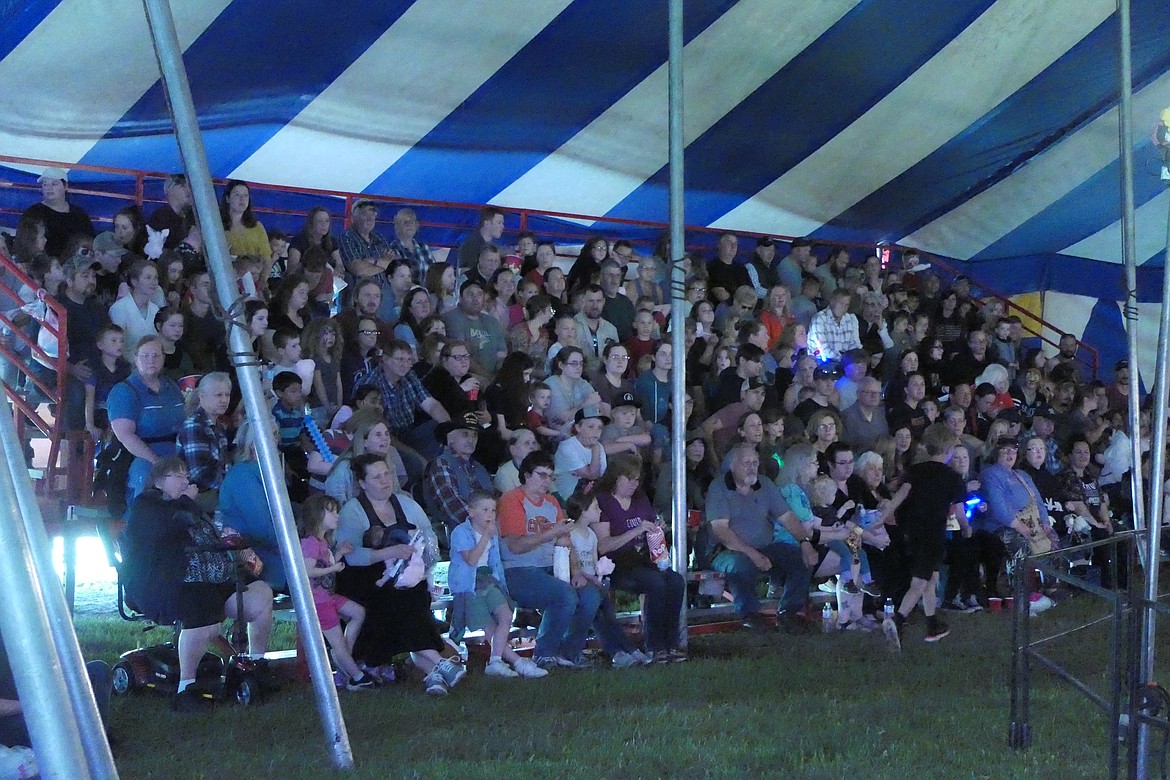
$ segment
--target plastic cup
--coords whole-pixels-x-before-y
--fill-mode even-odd
[[[1003,605],[1005,610],[1009,612],[1013,611],[1014,605],[1014,597],[1008,597],[1003,600]]]
[[[473,401],[477,401],[479,396],[479,390],[480,389],[476,388],[471,390],[467,393],[469,400]]]
[[[992,597],[988,599],[989,611],[993,613],[998,613],[1002,611],[1003,599],[996,597]]]

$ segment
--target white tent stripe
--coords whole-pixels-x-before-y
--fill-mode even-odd
[[[567,6],[570,0],[418,0],[361,56],[300,113],[232,173],[233,177],[308,187],[362,191],[480,87]]]
[[[98,2],[94,0],[64,0],[0,63],[0,82],[11,88],[0,90],[0,148],[4,154],[72,162],[80,160],[110,130],[160,77],[142,5],[135,2]],[[193,0],[171,4],[181,47],[188,48],[229,4],[230,0]],[[95,18],[100,18],[101,45],[95,45]]]
[[[1170,193],[1164,191],[1135,210],[1135,256],[1140,264],[1158,255],[1166,246],[1168,206],[1170,208]],[[1118,220],[1094,234],[1062,250],[1061,254],[1076,256],[1117,264],[1121,263],[1121,222]]]
[[[966,201],[938,219],[901,240],[905,244],[935,251],[960,259],[969,259],[1065,196],[1094,174],[1117,159],[1118,112],[1113,108],[1043,153],[1035,157],[1009,177]],[[1170,74],[1164,74],[1133,96],[1133,113],[1135,117],[1155,117],[1165,105],[1167,93],[1170,89]],[[1134,141],[1140,141],[1148,137],[1150,129],[1146,122],[1134,122]],[[1119,256],[1121,240],[1117,238],[1115,256]],[[1138,259],[1149,257],[1138,252]]]
[[[539,200],[549,209],[601,215],[608,212],[667,163],[667,68],[665,63],[563,145],[490,201],[499,205],[523,205]],[[742,0],[684,47],[685,144],[699,137],[853,8],[859,0],[828,0],[796,5],[768,0]]]
[[[1051,64],[1112,13],[1115,5],[1111,0],[1088,0],[1072,4],[1057,0],[999,0],[927,63],[841,133],[767,187],[719,219],[711,226],[799,235],[809,234],[917,163],[973,123]],[[931,245],[935,251],[949,251],[946,246]]]

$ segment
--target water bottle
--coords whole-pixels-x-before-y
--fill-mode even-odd
[[[895,607],[892,598],[887,598],[884,605],[884,618],[888,620],[892,620],[895,612]]]
[[[829,602],[825,602],[822,609],[822,629],[824,633],[829,633],[833,631],[833,609]]]

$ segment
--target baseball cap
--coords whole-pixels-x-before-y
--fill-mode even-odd
[[[81,271],[89,269],[98,270],[102,267],[100,262],[94,260],[92,255],[75,254],[67,260],[63,267],[63,271],[66,278],[71,278]]]
[[[474,413],[460,418],[454,418],[449,421],[439,424],[435,429],[434,435],[439,442],[445,444],[450,433],[459,430],[468,430],[479,433],[480,429],[474,420]]]
[[[461,296],[464,291],[473,286],[483,290],[485,285],[476,279],[466,279],[459,287],[459,292]]]
[[[819,365],[814,371],[814,379],[828,379],[834,381],[838,378],[838,374],[835,369],[824,365]]]
[[[766,236],[762,236],[757,241],[757,247],[773,247],[775,244],[773,238]]]
[[[37,179],[38,183],[47,180],[61,180],[68,183],[68,173],[65,169],[58,167],[46,167]]]
[[[741,393],[744,392],[757,389],[766,388],[766,384],[761,380],[757,378],[744,380],[741,386]]]
[[[112,232],[106,231],[99,234],[94,238],[93,245],[94,251],[110,254],[123,255],[129,251],[117,243]]]
[[[610,422],[610,418],[601,414],[599,408],[595,406],[581,408],[576,414],[574,418],[575,423],[580,423],[588,419],[600,419],[602,423],[608,425]]]
[[[614,409],[625,406],[637,408],[640,408],[640,404],[632,393],[628,392],[624,392],[613,402],[612,406]]]
[[[1114,372],[1129,368],[1129,363],[1128,359],[1124,359],[1117,361],[1114,367]]]

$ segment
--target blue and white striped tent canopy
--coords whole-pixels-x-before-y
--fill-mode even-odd
[[[1119,24],[1114,0],[689,0],[685,5],[687,223],[859,243],[900,242],[952,259],[1003,265],[1008,292],[1044,286],[1101,298],[1100,263],[1120,263],[1117,84]],[[667,219],[667,3],[649,0],[172,0],[213,175],[256,181],[433,200],[485,203],[642,220]],[[0,154],[148,170],[176,170],[180,163],[141,6],[129,0],[9,0],[0,32]],[[1133,66],[1138,260],[1161,267],[1169,197],[1150,134],[1170,95],[1170,6],[1163,0],[1132,0]]]

